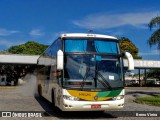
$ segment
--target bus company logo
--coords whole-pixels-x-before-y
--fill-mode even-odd
[[[79,93],[79,96],[91,96],[91,94],[89,93]]]
[[[94,100],[97,101],[98,100],[98,96],[94,96]]]

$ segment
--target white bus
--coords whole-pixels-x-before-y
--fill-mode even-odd
[[[38,90],[39,94],[51,102],[52,102],[53,106],[58,108],[63,111],[102,111],[110,109],[118,109],[124,107],[124,98],[125,94],[124,87],[123,66],[123,62],[122,58],[124,55],[120,52],[119,43],[118,39],[114,37],[105,35],[95,34],[73,33],[68,34],[63,34],[59,37],[53,43],[39,58],[37,62],[38,66],[38,73],[37,77],[38,83]],[[128,59],[129,70],[133,70],[134,66],[133,59],[131,54],[127,52],[124,53]]]

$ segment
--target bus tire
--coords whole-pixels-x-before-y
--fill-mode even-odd
[[[52,107],[55,108],[55,96],[53,88],[52,91],[51,97],[52,101]]]
[[[42,88],[40,84],[38,84],[38,94],[41,98],[42,94]]]

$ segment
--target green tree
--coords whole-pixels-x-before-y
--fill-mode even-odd
[[[149,27],[151,31],[153,28],[157,28],[150,37],[148,41],[148,42],[151,48],[153,45],[158,45],[157,48],[159,51],[160,49],[160,16],[158,16],[153,18],[152,18],[149,24]]]
[[[147,77],[150,78],[156,78],[160,80],[160,69],[152,69],[147,73]]]
[[[125,37],[121,37],[123,38],[119,38],[120,44],[120,48],[122,52],[127,51],[131,53],[134,59],[142,59],[142,57],[140,56],[138,56],[138,48],[131,42],[132,41]]]
[[[35,55],[39,55],[43,53],[46,49],[48,46],[46,45],[40,44],[36,42],[30,41],[29,41],[24,44],[19,45],[15,46],[11,46],[8,50],[9,53],[16,54],[26,54]]]

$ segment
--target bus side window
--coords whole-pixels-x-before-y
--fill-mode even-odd
[[[50,80],[50,73],[51,67],[49,66],[47,66],[46,69],[45,73],[46,71],[46,80]]]
[[[62,71],[58,70],[55,69],[51,71],[51,75],[52,74],[51,76],[55,79],[59,79],[57,78],[61,77],[61,72]]]
[[[54,64],[52,67],[51,65],[51,70],[50,77],[53,83],[56,83],[57,76],[56,71],[56,66]]]
[[[61,41],[62,40],[58,39],[51,45],[50,50],[51,57],[52,56],[56,56],[57,55],[57,51],[61,49]]]
[[[59,70],[57,70],[55,65],[51,67],[51,72],[50,77],[53,83],[57,83],[60,84],[59,81],[60,78],[61,80],[62,74],[60,73],[63,73]]]

